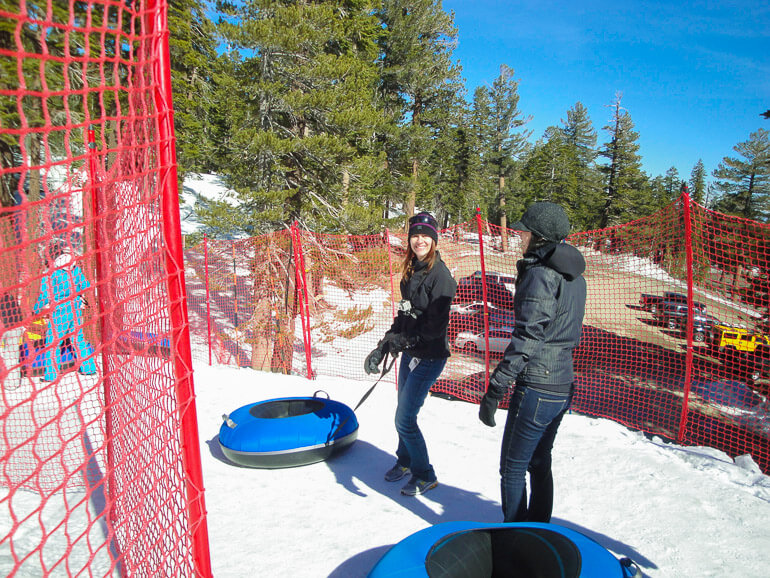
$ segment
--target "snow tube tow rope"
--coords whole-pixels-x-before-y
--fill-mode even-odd
[[[393,356],[390,363],[388,366],[387,360],[389,352],[384,355],[383,366],[380,376],[364,395],[353,409],[353,414],[363,403],[370,395],[383,377],[388,373],[395,363],[397,357]],[[337,432],[343,427],[349,418],[349,417],[339,425],[331,437],[333,439]]]

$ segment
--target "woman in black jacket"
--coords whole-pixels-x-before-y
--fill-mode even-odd
[[[429,459],[425,441],[417,424],[417,415],[425,400],[430,389],[441,373],[450,354],[447,339],[450,306],[456,291],[456,283],[437,251],[438,229],[435,219],[429,213],[420,213],[409,220],[409,245],[402,265],[401,298],[398,314],[385,336],[365,360],[365,371],[370,374],[378,372],[378,366],[386,354],[396,355],[402,351],[398,380],[398,401],[394,423],[400,440],[396,452],[397,462],[385,475],[386,481],[396,481],[411,473],[409,481],[401,490],[402,494],[411,496],[421,494],[437,486],[437,478]]]
[[[585,269],[585,259],[576,248],[562,242],[569,232],[569,221],[562,208],[554,203],[538,202],[530,206],[513,229],[521,232],[523,258],[517,264],[518,273],[514,301],[515,324],[511,339],[503,358],[490,377],[488,390],[481,402],[479,416],[484,425],[495,426],[494,415],[499,402],[514,384],[504,431],[500,464],[502,505],[505,522],[533,521],[546,523],[550,520],[553,501],[553,481],[551,469],[551,452],[558,427],[571,401],[574,387],[573,352],[580,340],[586,300],[586,284],[582,274]],[[527,503],[526,472],[530,472],[530,499]]]

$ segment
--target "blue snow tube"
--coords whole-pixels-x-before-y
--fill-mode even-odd
[[[488,524],[475,522],[459,521],[438,524],[413,534],[392,547],[380,560],[370,573],[369,578],[423,577],[436,578],[485,578],[498,576],[536,578],[637,578],[642,576],[637,566],[627,558],[619,559],[595,541],[574,530],[554,524],[536,523],[508,523]]]
[[[259,468],[280,468],[300,466],[322,461],[347,448],[358,438],[358,424],[354,411],[344,404],[327,398],[317,397],[317,392],[311,397],[277,398],[242,406],[224,417],[219,433],[220,447],[227,458],[238,465]]]

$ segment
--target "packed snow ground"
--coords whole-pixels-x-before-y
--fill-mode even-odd
[[[365,576],[389,547],[412,533],[439,522],[462,520],[501,522],[498,459],[505,412],[501,410],[496,428],[487,428],[477,420],[477,406],[429,396],[419,418],[440,483],[438,488],[414,499],[400,495],[401,482],[386,483],[382,474],[393,465],[397,439],[393,423],[395,392],[393,383],[381,383],[356,413],[360,426],[358,441],[347,452],[328,461],[298,468],[263,470],[238,467],[227,462],[216,440],[223,415],[251,402],[286,396],[309,396],[319,389],[353,408],[373,382],[321,377],[316,380],[196,363],[195,381],[212,563],[215,577],[272,576],[348,578]],[[770,481],[748,457],[732,458],[714,449],[676,446],[629,430],[613,422],[570,413],[563,422],[554,448],[555,501],[553,521],[588,535],[617,555],[633,558],[647,577],[765,577],[770,566],[766,520],[770,519]],[[209,199],[226,199],[229,193],[215,175],[202,175],[186,179],[182,211],[184,233],[200,230],[192,207]],[[672,281],[663,270],[645,259],[603,257],[634,274]],[[338,359],[353,352],[348,346],[332,356]]]
[[[311,396],[319,389],[353,408],[373,382],[324,377],[311,381],[302,377],[196,364],[195,382],[213,574],[223,578],[247,576],[364,577],[389,547],[412,533],[436,523],[460,520],[501,522],[498,461],[505,411],[499,412],[498,427],[489,429],[478,421],[476,405],[429,396],[419,418],[440,483],[439,487],[419,497],[404,497],[399,492],[402,482],[386,483],[382,474],[393,465],[397,439],[393,424],[396,399],[393,383],[382,382],[356,412],[360,426],[358,439],[348,451],[327,461],[297,468],[267,470],[238,467],[225,460],[217,441],[223,415],[249,403],[278,397]],[[766,523],[770,516],[770,477],[763,475],[749,457],[731,458],[715,449],[677,446],[629,430],[608,420],[572,414],[566,416],[554,448],[555,501],[553,522],[581,531],[617,555],[633,558],[647,577],[719,576],[764,577],[770,564]]]

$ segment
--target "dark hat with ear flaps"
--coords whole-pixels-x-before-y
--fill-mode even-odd
[[[559,242],[569,235],[570,227],[569,220],[564,210],[560,205],[550,202],[543,201],[534,203],[527,208],[519,221],[511,226],[510,228],[514,230],[531,232],[535,235],[548,241]]]

